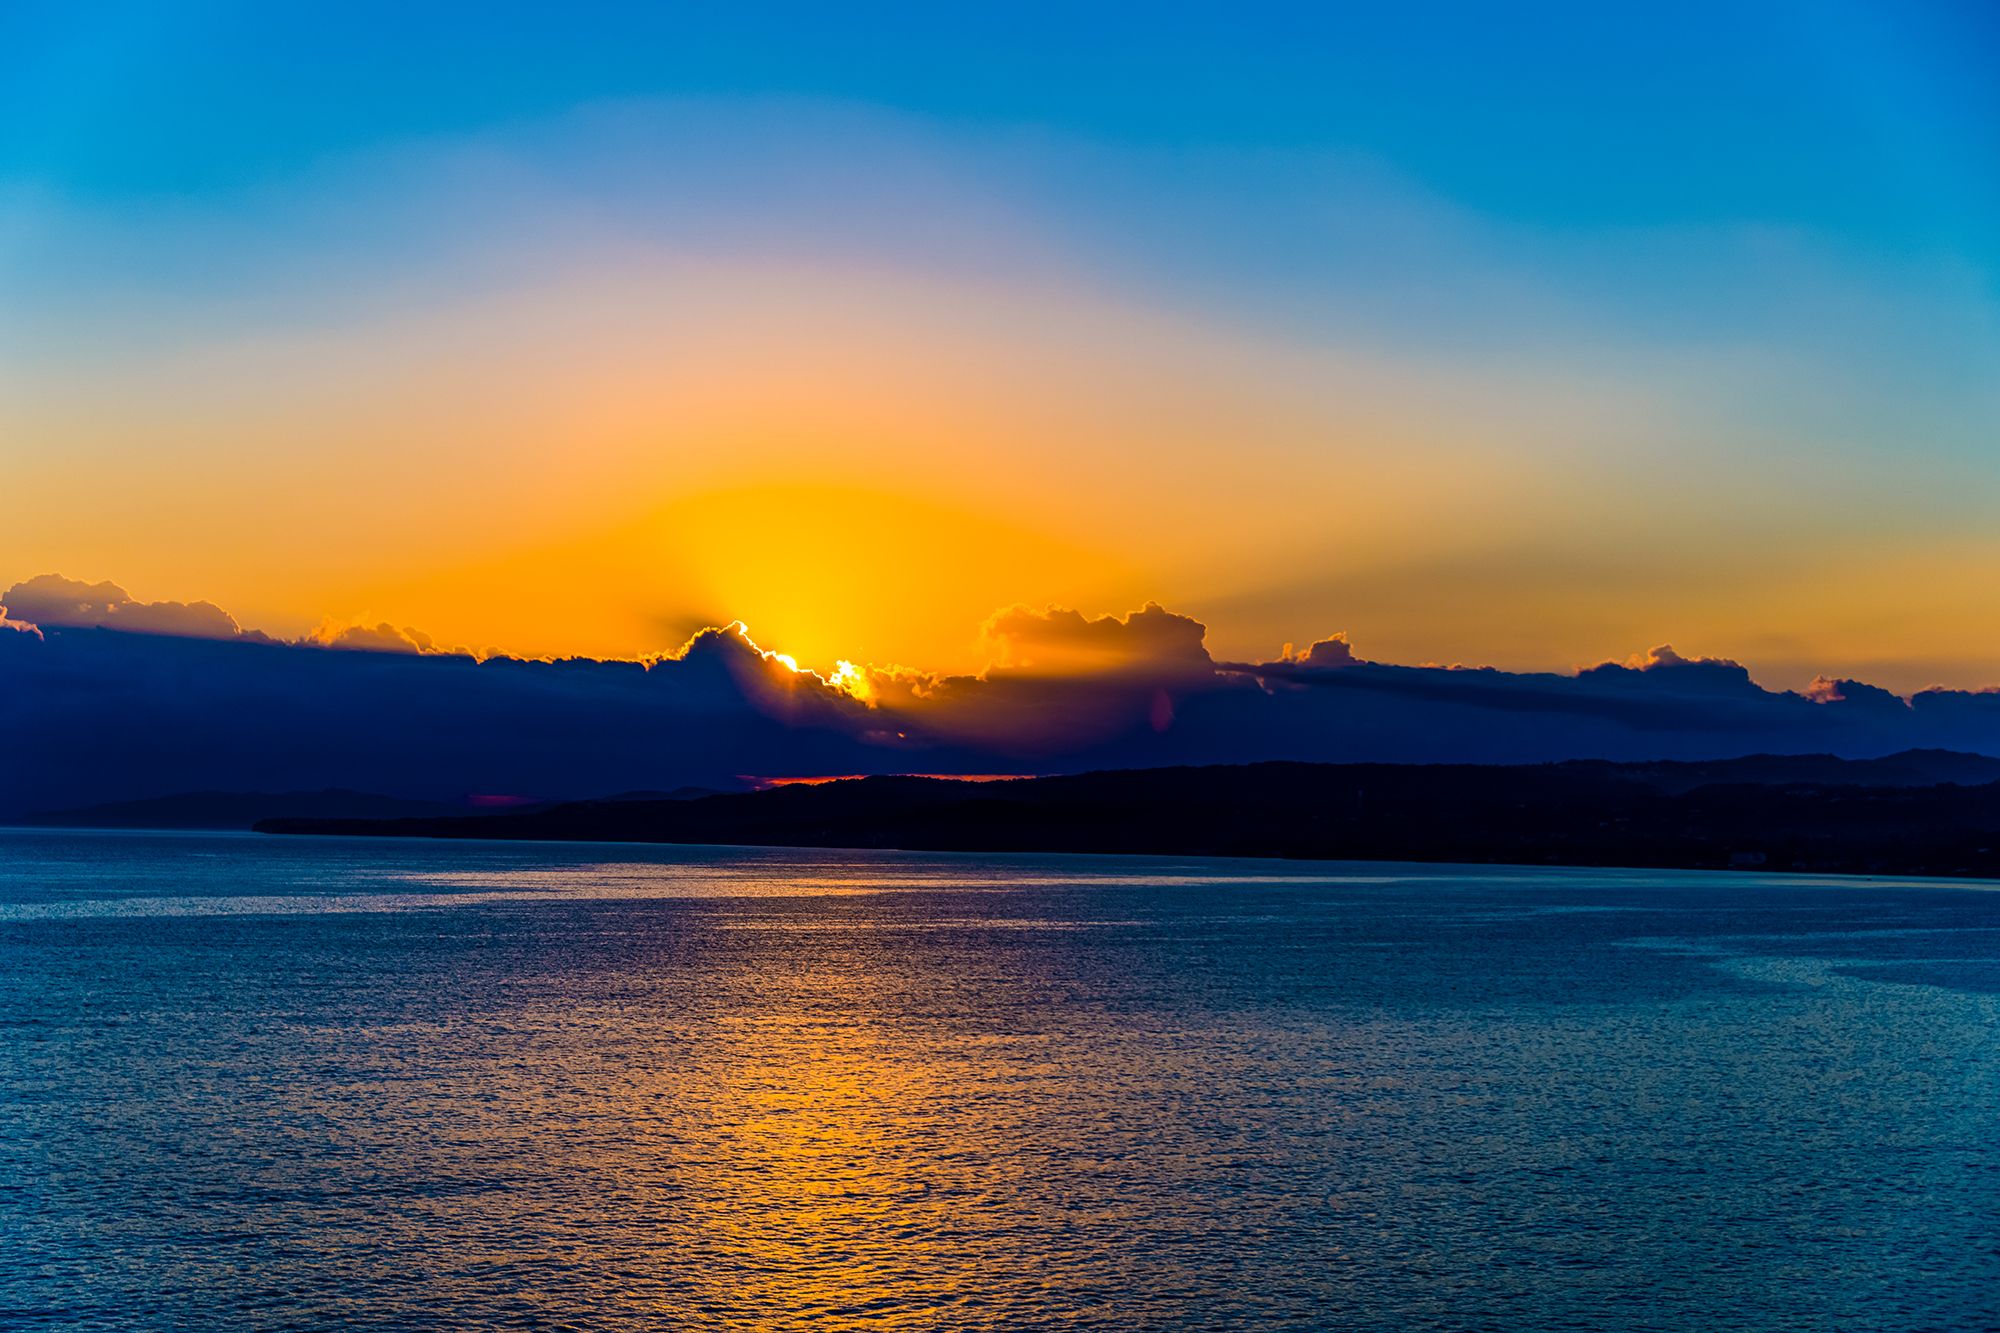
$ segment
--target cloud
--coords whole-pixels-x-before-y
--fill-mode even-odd
[[[1712,758],[1756,752],[1866,755],[1925,745],[2000,753],[2000,693],[1930,690],[1907,702],[1867,683],[1821,678],[1799,692],[1764,689],[1739,662],[1658,649],[1565,675],[1363,661],[1342,634],[1255,664],[1213,661],[1201,622],[1151,603],[1130,615],[1091,617],[1070,609],[1009,607],[986,624],[994,663],[976,676],[850,664],[820,673],[758,643],[742,623],[699,629],[676,652],[641,661],[537,660],[444,652],[418,630],[330,623],[299,644],[216,628],[236,623],[212,607],[138,603],[115,587],[46,578],[16,586],[46,619],[38,633],[0,633],[0,727],[11,761],[0,768],[0,814],[201,788],[278,790],[339,786],[439,799],[492,790],[560,798],[760,777],[877,772],[1013,772],[1264,760],[1533,762],[1571,758]],[[200,625],[206,634],[105,633],[107,627]],[[0,625],[27,628],[9,609]]]
[[[1893,713],[1906,712],[1910,707],[1909,702],[1889,690],[1856,680],[1816,675],[1803,692],[1806,698],[1820,704],[1843,704],[1853,708],[1866,708]]]
[[[848,683],[839,683],[801,666],[789,655],[759,647],[741,621],[702,630],[691,637],[674,656],[655,660],[651,668],[712,690],[729,691],[767,716],[800,726],[819,726],[845,730],[860,730],[868,708]]]
[[[0,814],[63,807],[109,799],[201,789],[290,790],[336,786],[415,796],[497,791],[550,796],[580,796],[641,788],[727,784],[739,774],[779,775],[902,770],[911,766],[891,742],[868,734],[864,706],[811,673],[793,672],[734,631],[705,631],[683,654],[644,662],[577,659],[542,661],[399,651],[332,651],[296,643],[126,634],[52,625],[43,636],[0,635],[0,736],[6,736],[9,762],[0,766]],[[972,762],[939,745],[930,754],[956,769]]]
[[[55,574],[42,574],[14,585],[0,595],[0,623],[19,630],[40,627],[93,628],[176,637],[277,642],[261,632],[244,628],[227,612],[212,602],[137,601],[120,585],[107,581],[92,584]],[[418,629],[382,624],[343,623],[329,618],[297,642],[302,645],[358,651],[422,654],[465,651],[439,647],[429,635]]]
[[[340,650],[420,654],[440,652],[429,634],[410,628],[399,628],[385,622],[371,626],[363,624],[342,624],[329,620],[323,622],[301,642]]]
[[[1728,694],[1757,690],[1746,667],[1731,659],[1715,657],[1685,657],[1670,645],[1660,645],[1644,653],[1636,654],[1622,663],[1606,662],[1579,672],[1577,678],[1613,685],[1668,683],[1675,689]]]
[[[1632,655],[1622,664],[1629,669],[1642,671],[1657,670],[1670,670],[1681,667],[1704,665],[1739,666],[1734,662],[1727,659],[1699,657],[1689,658],[1676,651],[1670,644],[1655,647],[1646,652]]]
[[[40,626],[97,627],[144,633],[233,640],[244,635],[243,629],[230,615],[211,602],[138,602],[119,586],[108,581],[92,584],[46,573],[9,587],[0,597],[11,618]]]
[[[1315,642],[1302,652],[1296,651],[1291,643],[1284,644],[1278,661],[1311,670],[1326,670],[1343,668],[1353,665],[1360,660],[1355,655],[1345,632]]]
[[[1204,645],[1206,626],[1151,602],[1122,618],[1108,614],[1091,620],[1074,610],[1052,606],[1038,610],[1019,604],[992,615],[982,629],[982,637],[996,655],[989,673],[1042,676],[1105,676],[1134,675],[1168,678],[1212,673],[1213,663]]]

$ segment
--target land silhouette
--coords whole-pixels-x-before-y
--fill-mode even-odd
[[[265,833],[447,838],[571,840],[997,852],[1057,852],[1673,868],[1723,868],[1853,874],[2000,876],[2000,758],[1943,751],[1912,751],[1877,759],[1766,755],[1710,762],[1621,764],[1592,761],[1523,766],[1265,763],[1248,765],[1110,771],[986,782],[929,777],[866,777],[686,799],[580,801],[533,810],[465,816],[397,818],[277,818],[256,824]]]

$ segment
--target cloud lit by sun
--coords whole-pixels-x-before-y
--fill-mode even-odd
[[[828,685],[864,703],[873,698],[873,689],[865,673],[854,663],[844,659],[837,662],[835,671],[825,679]]]

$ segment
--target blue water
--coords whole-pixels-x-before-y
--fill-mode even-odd
[[[73,1328],[404,1327],[742,1328],[1965,1329],[2000,1323],[2000,893],[1985,885],[1629,872],[284,839],[245,836],[0,832],[0,1325]]]

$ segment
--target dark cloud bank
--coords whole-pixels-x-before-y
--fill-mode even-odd
[[[478,793],[560,798],[733,782],[742,777],[888,772],[1041,772],[1264,760],[1529,762],[1574,758],[1722,758],[1756,752],[1872,756],[1922,745],[2000,753],[2000,693],[1931,689],[1908,699],[1860,682],[1819,679],[1804,693],[1764,690],[1735,662],[1681,657],[1670,649],[1569,675],[1371,663],[1339,636],[1258,664],[1212,661],[1200,623],[1153,605],[1122,619],[1013,607],[988,622],[994,665],[978,677],[868,668],[824,680],[761,651],[740,626],[701,631],[676,654],[648,661],[476,659],[394,626],[326,628],[296,643],[245,630],[212,603],[138,603],[117,587],[42,576],[0,595],[0,815],[203,789],[275,791],[343,787],[436,800]]]

